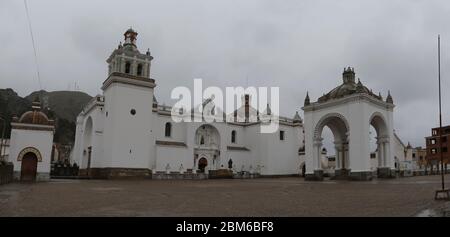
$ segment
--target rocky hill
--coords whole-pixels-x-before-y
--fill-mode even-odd
[[[54,141],[63,144],[73,143],[75,134],[75,126],[76,116],[80,113],[82,109],[89,101],[92,97],[83,92],[75,91],[55,91],[51,92],[43,91],[36,91],[23,98],[18,95],[14,90],[9,88],[7,89],[0,89],[0,116],[4,117],[7,121],[6,131],[5,133],[6,137],[10,137],[10,123],[13,116],[15,115],[19,116],[25,112],[31,109],[31,102],[39,96],[43,110],[48,116],[56,121],[56,129]],[[0,123],[0,133],[2,128]]]

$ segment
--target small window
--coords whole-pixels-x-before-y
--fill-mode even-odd
[[[170,137],[171,135],[171,127],[172,127],[171,123],[167,122],[169,123],[166,123],[165,128],[165,137]]]
[[[142,64],[139,64],[137,68],[137,75],[140,76],[142,75],[142,70],[143,68]]]
[[[412,155],[412,158],[415,158],[416,156],[416,154],[414,152]]]
[[[236,131],[233,130],[231,134],[231,143],[236,143]]]
[[[432,130],[432,135],[437,135],[437,130],[435,129]]]
[[[437,153],[437,149],[436,148],[432,148],[434,149],[431,149],[431,154],[436,154]]]
[[[130,74],[131,70],[131,63],[130,62],[126,62],[125,67],[125,73]]]
[[[131,109],[130,114],[134,116],[136,114],[136,110],[135,109]]]
[[[436,139],[432,139],[430,140],[432,145],[436,144]]]
[[[200,145],[204,145],[204,138],[205,137],[201,136],[200,143]]]
[[[285,132],[284,131],[281,131],[279,132],[280,140],[285,140]]]

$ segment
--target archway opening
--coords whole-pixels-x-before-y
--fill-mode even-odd
[[[28,152],[23,156],[21,164],[21,181],[30,182],[30,181],[34,181],[36,180],[37,168],[38,159],[35,153],[31,152]]]
[[[81,165],[82,170],[83,169],[89,169],[90,167],[92,151],[92,144],[93,126],[93,122],[91,117],[90,117],[86,120],[85,127],[83,133],[83,157]]]
[[[317,125],[315,130],[314,147],[314,169],[319,170],[330,175],[334,175],[338,177],[343,176],[348,176],[350,170],[349,153],[349,146],[348,141],[349,131],[348,124],[342,116],[334,115],[329,115],[321,119]]]
[[[205,171],[206,166],[207,168],[208,163],[207,159],[203,157],[199,160],[198,165],[198,169],[200,173],[204,173]]]
[[[220,138],[219,131],[213,126],[209,124],[204,124],[199,127],[196,131],[195,135],[194,158],[194,169],[198,169],[200,172],[204,172],[207,170],[216,170],[220,168],[221,161],[220,156]],[[200,169],[200,160],[205,159],[201,162],[207,164]]]
[[[368,133],[369,139],[369,148],[370,166],[372,171],[376,170],[379,166],[379,161],[378,163],[379,158],[378,151],[377,137],[378,137],[376,130],[373,125],[370,125],[369,128],[369,135]]]
[[[321,161],[321,165],[325,172],[330,172],[335,169],[336,165],[336,159],[335,155],[336,155],[334,142],[335,142],[333,133],[331,129],[327,126],[324,126],[321,136],[323,138],[322,143],[322,147],[320,157]]]
[[[374,114],[371,118],[369,128],[370,126],[369,133],[369,146],[371,153],[369,154],[371,158],[371,166],[374,170],[378,170],[379,168],[383,168],[388,166],[389,146],[389,140],[390,140],[388,131],[386,123],[382,116],[379,114]]]

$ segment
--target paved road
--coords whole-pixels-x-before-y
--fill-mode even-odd
[[[434,191],[440,187],[440,176],[424,176],[389,180],[382,180],[367,182],[330,181],[318,182],[307,182],[300,178],[287,178],[240,180],[196,180],[192,181],[124,180],[55,180],[43,183],[27,184],[16,183],[0,186],[0,216],[415,216],[425,210],[442,206],[444,202],[434,201]],[[446,179],[450,181],[449,174]]]

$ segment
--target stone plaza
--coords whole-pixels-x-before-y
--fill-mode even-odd
[[[322,182],[310,182],[298,177],[278,178],[211,180],[52,180],[48,182],[26,183],[13,183],[0,186],[0,216],[170,216],[201,216],[254,217],[315,216],[422,216],[437,215],[436,211],[445,210],[449,203],[434,200],[434,191],[440,188],[440,176],[418,176],[409,178],[387,179],[379,179],[363,182],[357,182],[326,180]],[[445,179],[450,180],[450,174]]]

